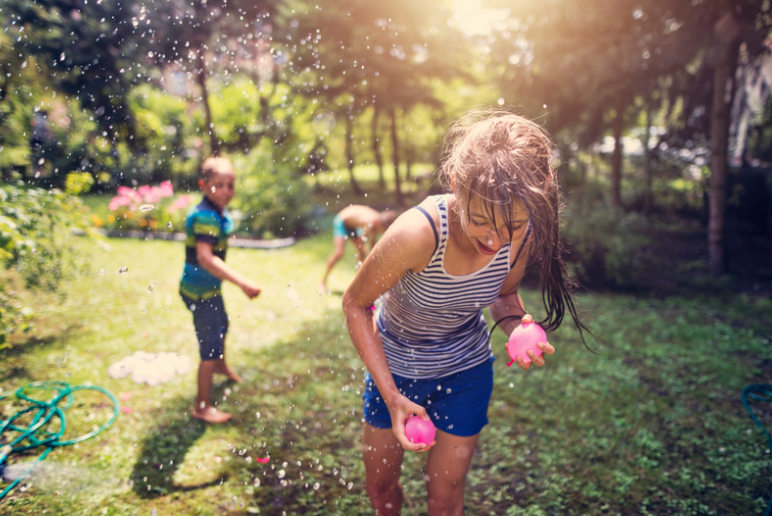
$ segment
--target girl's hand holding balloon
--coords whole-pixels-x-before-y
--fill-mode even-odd
[[[417,452],[428,451],[435,443],[433,430],[434,426],[424,408],[412,402],[404,396],[400,395],[394,402],[388,405],[392,421],[392,430],[395,436],[405,450]],[[421,423],[417,421],[410,422],[416,418],[422,419]]]
[[[539,325],[534,323],[532,315],[526,313],[522,319],[522,323],[512,333],[506,347],[507,353],[510,359],[507,365],[510,366],[516,362],[521,369],[528,370],[533,363],[538,367],[543,367],[545,363],[544,358],[545,354],[550,355],[554,354],[555,349],[547,340],[546,333]]]
[[[405,429],[406,436],[411,443],[423,443],[430,446],[435,443],[436,428],[431,420],[426,420],[416,415],[407,421]]]

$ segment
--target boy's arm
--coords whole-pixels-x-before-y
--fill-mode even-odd
[[[196,250],[198,262],[207,272],[222,280],[229,281],[238,286],[251,299],[259,295],[261,290],[255,283],[244,277],[229,266],[220,258],[213,254],[212,244],[201,241],[196,241]]]

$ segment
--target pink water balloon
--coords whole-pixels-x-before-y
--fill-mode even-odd
[[[436,429],[434,425],[431,421],[427,421],[418,416],[414,416],[407,422],[405,430],[406,436],[411,443],[422,443],[429,445],[434,441],[436,433]]]
[[[529,364],[531,360],[526,353],[530,350],[533,350],[537,356],[543,355],[543,351],[536,346],[541,342],[547,342],[546,334],[542,327],[535,323],[531,322],[524,322],[514,330],[510,336],[507,347],[511,359],[507,366],[509,367],[516,362],[515,358],[519,355],[523,358],[524,363]]]

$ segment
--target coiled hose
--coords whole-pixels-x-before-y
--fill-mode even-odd
[[[0,477],[5,467],[5,461],[10,455],[39,447],[45,448],[38,458],[23,475],[17,478],[0,493],[0,501],[25,478],[32,472],[37,465],[47,457],[52,450],[58,447],[79,443],[95,436],[110,426],[120,413],[119,402],[113,394],[100,386],[82,385],[73,387],[63,381],[45,381],[30,383],[13,392],[0,396],[0,401],[15,394],[17,398],[31,405],[19,410],[0,425],[0,442],[6,442],[0,449]],[[65,411],[71,407],[74,400],[73,393],[87,390],[96,391],[107,396],[113,404],[113,413],[109,420],[90,432],[74,438],[62,440],[66,427]],[[55,394],[47,401],[31,398],[31,390],[51,390]],[[48,425],[58,418],[59,428],[55,431],[48,431]],[[25,426],[16,424],[22,421],[27,422]],[[3,438],[6,432],[14,436]]]
[[[758,419],[751,408],[748,400],[772,402],[772,385],[766,384],[748,384],[743,390],[740,397],[743,405],[753,421],[762,431],[767,438],[768,448],[771,458],[772,456],[772,438],[762,423]],[[769,516],[772,509],[772,493],[766,510],[763,516]]]

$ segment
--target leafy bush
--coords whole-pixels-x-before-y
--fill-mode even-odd
[[[137,136],[143,143],[143,152],[139,154],[126,150],[123,154],[130,158],[130,163],[121,163],[126,173],[122,184],[128,184],[131,179],[133,185],[140,183],[155,183],[171,179],[178,188],[184,185],[190,185],[190,179],[195,178],[200,156],[201,139],[195,133],[195,118],[188,113],[188,103],[182,98],[164,92],[148,84],[143,84],[131,90],[128,96],[129,105],[137,120]]]
[[[630,286],[639,275],[652,261],[647,251],[650,240],[646,235],[646,219],[637,213],[626,213],[615,217],[610,215],[610,209],[603,204],[594,204],[580,201],[567,206],[562,218],[564,224],[563,233],[570,251],[569,263],[573,271],[580,280],[586,283],[610,283],[616,286]]]
[[[91,188],[94,183],[94,179],[92,175],[86,172],[72,172],[67,174],[65,182],[65,191],[69,194],[74,195],[78,195],[82,193],[87,193]]]
[[[184,194],[175,198],[171,181],[165,181],[158,185],[143,185],[135,189],[124,186],[118,187],[117,194],[110,201],[108,207],[110,211],[106,221],[92,215],[92,222],[99,227],[103,226],[107,229],[122,231],[132,230],[173,232],[180,231],[184,224],[185,216],[185,209],[192,203],[191,195]]]
[[[79,199],[58,190],[49,191],[37,188],[26,188],[22,186],[4,185],[0,187],[0,269],[5,277],[11,269],[22,279],[24,289],[57,292],[63,278],[84,261],[76,261],[74,249],[70,239],[72,228],[83,229],[84,208]],[[11,283],[7,277],[0,281],[0,348],[7,346],[7,337],[16,331],[28,329],[32,312],[23,306],[15,292],[6,289]]]
[[[309,202],[310,188],[302,178],[298,169],[283,161],[274,159],[273,144],[264,138],[258,146],[245,156],[233,160],[238,178],[232,210],[241,230],[256,236],[268,238],[295,235],[302,226],[310,209]]]

